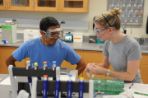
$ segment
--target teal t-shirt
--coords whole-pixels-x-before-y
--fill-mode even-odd
[[[42,43],[40,38],[36,38],[36,39],[31,40],[24,43],[17,49],[12,53],[12,55],[16,60],[20,61],[25,58],[30,58],[31,65],[33,65],[34,62],[37,62],[40,68],[42,68],[43,62],[46,61],[49,68],[50,67],[52,66],[52,62],[55,61],[56,61],[56,65],[59,66],[60,66],[63,61],[64,60],[65,60],[71,63],[72,64],[76,64],[80,61],[80,57],[72,48],[62,41],[61,40],[57,40],[55,44],[51,46],[47,46]]]

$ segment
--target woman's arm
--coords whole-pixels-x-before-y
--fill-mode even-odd
[[[115,77],[119,79],[127,81],[131,81],[134,80],[134,79],[139,68],[140,62],[140,60],[131,60],[133,61],[128,61],[127,70],[127,72],[121,72],[111,71],[111,74],[109,74],[113,77]]]
[[[140,63],[139,65],[140,61],[141,60],[131,60],[133,61],[128,61],[127,70],[126,72],[121,72],[113,71],[109,71],[108,69],[101,67],[97,65],[93,65],[89,67],[89,70],[95,74],[101,74],[108,75],[112,77],[113,77],[126,81],[132,81],[134,79],[139,68]]]
[[[109,61],[107,57],[108,56],[104,56],[104,58],[103,63],[98,63],[100,64],[96,63],[88,63],[86,69],[86,70],[89,69],[90,66],[95,65],[100,66],[104,68],[107,68],[108,70],[110,63],[109,65]]]
[[[99,65],[101,66],[108,69],[110,64],[109,63],[108,57],[104,55],[104,59],[102,64]]]

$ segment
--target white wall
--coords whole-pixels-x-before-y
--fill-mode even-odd
[[[70,28],[77,29],[76,26],[83,28],[87,28],[85,29],[89,31],[85,31],[84,35],[89,35],[94,34],[92,30],[92,20],[95,15],[103,14],[101,13],[105,11],[106,11],[107,7],[107,0],[89,0],[89,11],[90,12],[81,14],[75,13],[56,13],[38,12],[28,12],[10,11],[0,11],[0,21],[1,23],[2,19],[10,18],[14,18],[18,20],[21,25],[21,22],[24,26],[24,24],[28,26],[32,26],[38,28],[38,25],[39,21],[42,17],[49,16],[53,16],[59,19],[60,20],[64,20],[71,21],[71,25],[73,25],[74,26]],[[129,27],[127,31],[127,34],[134,37],[148,37],[148,35],[145,34],[146,20],[146,19],[148,15],[148,0],[145,0],[145,2],[144,7],[145,5],[144,12],[143,25],[139,27]],[[75,24],[72,23],[75,22]],[[77,23],[78,21],[78,25]]]
[[[134,27],[127,27],[127,34],[133,37],[148,37],[148,36],[145,32],[146,26],[146,21],[148,14],[148,0],[145,0],[144,3],[144,10],[143,25],[142,26]],[[93,21],[91,21],[93,17],[93,16],[97,15],[102,14],[102,12],[106,11],[107,7],[107,0],[90,0],[89,13],[89,27],[92,27],[91,26],[92,22]],[[90,28],[89,28],[90,33],[91,32],[90,29]]]

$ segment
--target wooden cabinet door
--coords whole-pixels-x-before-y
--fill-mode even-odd
[[[86,63],[93,63],[91,62],[98,63],[102,63],[103,61],[103,56],[102,52],[94,51],[80,50],[76,50],[76,51]],[[72,65],[69,63],[64,61],[62,64],[62,68],[63,67],[71,68],[72,69],[76,67],[77,66]]]
[[[140,70],[142,79],[144,83],[148,83],[148,54],[143,53],[142,56],[140,66]]]
[[[6,10],[7,8],[7,4],[6,6],[7,0],[0,0],[0,10]]]
[[[88,0],[60,0],[60,12],[88,12]]]
[[[143,82],[144,83],[148,84],[148,65],[141,65],[140,68],[141,75]]]
[[[8,58],[16,48],[17,47],[10,47],[6,46],[5,48],[5,46],[1,46],[0,49],[0,74],[7,74],[8,73],[8,69],[6,63],[6,61]],[[26,63],[26,61],[27,59],[22,60],[24,61],[18,62],[15,63],[17,67],[25,67]]]
[[[59,5],[58,1],[60,0],[35,0],[35,11],[43,11],[52,12],[56,12],[58,9],[58,3]]]
[[[34,0],[8,0],[8,3],[7,1],[9,8],[9,10],[13,10],[22,11],[32,11],[33,9]]]

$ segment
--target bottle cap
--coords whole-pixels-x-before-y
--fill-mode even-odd
[[[46,80],[48,80],[48,75],[44,74],[46,75],[43,75],[43,79]]]
[[[30,64],[30,60],[27,60],[26,63],[29,64]]]
[[[82,81],[85,79],[82,77],[78,78]]]
[[[43,64],[47,64],[47,61],[43,61]]]
[[[56,64],[56,61],[52,61],[53,64]]]
[[[38,63],[36,61],[34,64],[35,67],[38,67]]]

